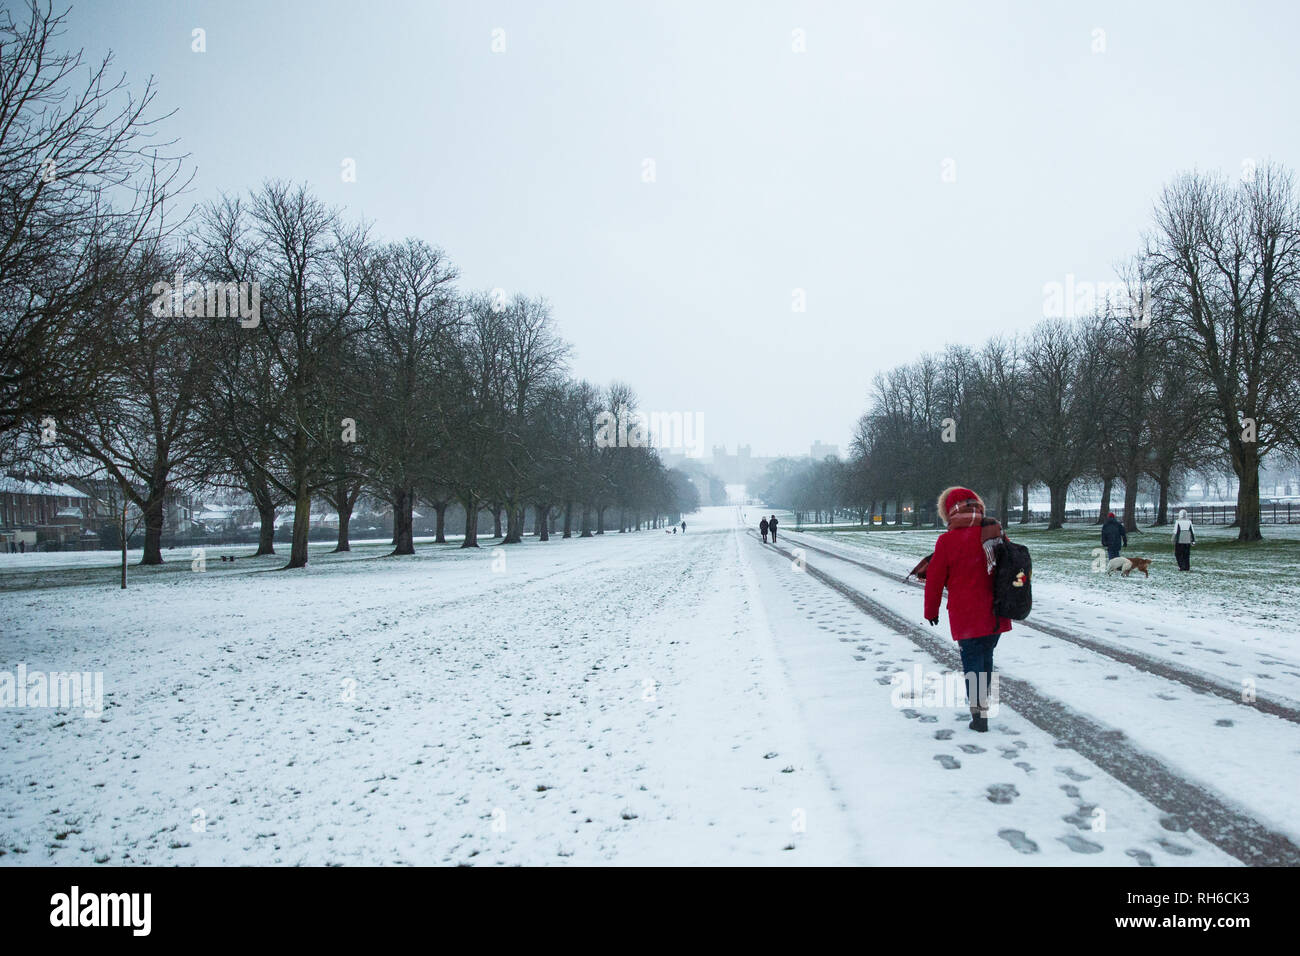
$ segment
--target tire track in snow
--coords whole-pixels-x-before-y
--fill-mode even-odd
[[[1288,701],[1284,703],[1257,696],[1254,701],[1243,701],[1240,688],[1224,684],[1205,675],[1182,669],[1167,661],[1138,652],[1126,650],[1087,637],[1058,625],[1035,621],[1017,621],[1016,626],[1035,630],[1083,648],[1152,675],[1181,684],[1196,692],[1215,696],[1300,725],[1300,707]],[[800,535],[800,546],[856,566],[896,583],[920,589],[924,586],[918,582],[900,579],[897,573],[807,542],[807,533],[793,532]]]
[[[999,676],[1001,702],[1059,741],[1063,741],[1119,782],[1126,785],[1159,810],[1184,817],[1200,836],[1247,865],[1300,866],[1300,849],[1285,835],[1273,831],[1205,788],[1185,778],[1151,754],[1126,742],[1123,731],[1111,728],[1067,707],[1061,702],[1044,695],[1024,680]],[[959,665],[959,654],[951,642],[936,636],[804,560],[804,571],[945,666]],[[769,547],[793,561],[794,554],[775,544]],[[814,547],[828,556],[854,564],[860,563]]]

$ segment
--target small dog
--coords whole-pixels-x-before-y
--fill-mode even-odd
[[[1132,558],[1116,557],[1108,561],[1106,569],[1107,574],[1117,571],[1122,572],[1123,576],[1127,576],[1134,570],[1140,570],[1145,577],[1149,577],[1149,568],[1152,560],[1139,557]]]

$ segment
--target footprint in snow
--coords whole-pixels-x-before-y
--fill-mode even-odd
[[[1071,823],[1081,830],[1091,830],[1094,818],[1093,813],[1095,809],[1094,805],[1084,803],[1079,805],[1075,812],[1061,818],[1066,822]]]
[[[959,746],[961,750],[968,754],[978,754],[986,752],[986,749],[974,744],[963,744]]]
[[[948,740],[952,738],[954,731],[950,729],[940,729],[935,732],[934,737],[939,740]]]
[[[1101,845],[1085,839],[1073,834],[1058,837],[1059,841],[1064,843],[1073,851],[1077,853],[1088,854],[1102,853],[1103,849]]]
[[[1189,828],[1189,824],[1187,820],[1177,815],[1168,814],[1161,817],[1159,823],[1166,830],[1174,832],[1186,832]]]
[[[936,754],[933,759],[940,762],[941,766],[945,769],[960,769],[961,765],[960,761],[950,755],[944,754]]]
[[[1150,854],[1142,850],[1134,848],[1130,848],[1125,851],[1126,855],[1135,859],[1140,867],[1154,867],[1156,864]]]
[[[1016,748],[1002,746],[1004,747],[999,747],[1001,755],[1005,759],[1013,759],[1019,756],[1019,752]]]
[[[987,799],[991,802],[997,804],[1009,804],[1019,795],[1018,791],[1014,784],[992,784],[987,787]]]
[[[1060,773],[1066,776],[1072,781],[1081,782],[1089,780],[1091,777],[1079,773],[1072,768],[1067,766],[1059,766],[1054,768]]]
[[[1216,722],[1216,726],[1223,727],[1230,727],[1234,726],[1234,721],[1227,719],[1217,719]]]
[[[919,718],[921,723],[933,723],[937,722],[938,718],[933,715],[923,715]]]
[[[998,830],[998,836],[1008,842],[1017,852],[1028,855],[1040,852],[1037,843],[1027,837],[1022,831],[1013,829]]]
[[[886,676],[884,677],[880,677],[876,679],[876,683],[880,685],[885,686],[891,685],[893,681],[891,677]]]
[[[1161,848],[1173,855],[1186,857],[1192,854],[1192,849],[1172,842],[1164,839],[1156,841]]]
[[[1078,787],[1071,784],[1062,784],[1061,788],[1069,797],[1077,799],[1081,795]]]
[[[911,708],[904,708],[902,711],[903,715],[908,719],[915,719],[921,716],[917,711]]]
[[[1027,762],[1023,761],[1018,761],[1013,765],[1023,770],[1028,774],[1032,772],[1035,768]]]

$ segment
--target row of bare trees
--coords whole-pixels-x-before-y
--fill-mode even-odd
[[[541,539],[562,514],[564,536],[603,533],[613,514],[621,531],[659,522],[696,506],[691,482],[666,470],[651,447],[601,447],[597,426],[602,411],[636,408],[635,393],[621,382],[604,389],[571,378],[549,306],[544,299],[458,291],[457,272],[443,251],[417,238],[386,243],[299,184],[271,181],[245,195],[226,196],[177,218],[169,208],[183,188],[182,159],[153,141],[152,88],[135,97],[123,81],[109,82],[109,60],[82,76],[80,56],[55,52],[63,16],[34,3],[25,22],[0,13],[0,437],[8,468],[103,482],[144,520],[144,564],[159,564],[168,493],[218,485],[245,491],[262,519],[259,553],[271,553],[278,512],[293,510],[289,567],[305,566],[313,500],[326,500],[339,514],[339,549],[348,548],[348,520],[362,495],[387,502],[394,517],[394,554],[413,554],[413,508],[420,501],[438,511],[437,539],[452,501],[465,509],[464,547],[476,547],[480,507],[506,513],[505,544],[521,541],[529,507]]]
[[[201,208],[179,242],[151,245],[128,276],[137,294],[95,329],[99,348],[118,358],[99,379],[96,399],[57,417],[57,440],[45,447],[50,470],[66,476],[80,469],[109,474],[135,494],[145,522],[145,564],[160,563],[165,499],[170,488],[217,484],[247,492],[261,514],[260,553],[273,553],[274,525],[281,508],[294,514],[288,567],[305,566],[313,501],[326,500],[339,515],[339,550],[348,549],[348,521],[362,495],[386,502],[394,518],[394,555],[414,554],[413,509],[421,501],[438,512],[438,540],[444,540],[443,516],[453,501],[466,511],[463,547],[476,547],[480,508],[505,512],[505,544],[521,542],[529,507],[535,531],[544,541],[557,514],[563,514],[563,535],[602,533],[613,508],[620,530],[639,528],[693,507],[687,485],[673,482],[652,447],[600,447],[598,421],[604,410],[636,407],[636,394],[620,382],[604,390],[569,377],[566,345],[559,337],[545,299],[458,292],[455,269],[441,250],[417,239],[379,243],[301,186],[271,181],[247,197],[228,197]],[[255,302],[260,309],[247,317],[230,305]],[[168,281],[172,290],[158,295],[157,282]]]
[[[1238,478],[1237,534],[1243,542],[1260,539],[1259,473],[1266,455],[1293,459],[1300,451],[1300,211],[1292,174],[1268,164],[1238,183],[1200,172],[1179,176],[1162,192],[1142,251],[1120,270],[1123,292],[1077,319],[1046,318],[1025,337],[995,337],[978,350],[955,345],[874,377],[868,410],[857,423],[850,463],[785,464],[768,477],[770,503],[806,511],[875,513],[888,502],[927,511],[943,486],[964,482],[984,492],[1005,521],[1015,495],[1027,516],[1030,487],[1044,485],[1050,497],[1050,527],[1063,524],[1070,487],[1083,480],[1102,487],[1101,515],[1111,509],[1112,489],[1122,485],[1125,522],[1134,530],[1139,485],[1150,481],[1158,490],[1157,523],[1165,523],[1171,485],[1181,473],[1229,466]]]

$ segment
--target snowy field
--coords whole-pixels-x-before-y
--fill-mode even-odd
[[[688,517],[687,535],[641,532],[470,551],[421,543],[416,557],[388,558],[382,541],[336,556],[321,548],[306,571],[279,572],[283,557],[220,563],[212,551],[201,574],[178,552],[163,569],[131,569],[131,589],[119,591],[111,558],[98,567],[83,554],[39,555],[41,567],[8,560],[0,568],[0,605],[7,619],[0,669],[104,672],[104,716],[35,707],[0,709],[0,864],[691,864],[1226,865],[1238,859],[1083,756],[1072,742],[1003,705],[988,735],[970,733],[963,702],[898,701],[898,674],[940,666],[917,646],[753,537],[759,509],[721,506]],[[1019,626],[998,646],[998,668],[1110,727],[1269,830],[1299,843],[1300,726],[1133,670]],[[1250,629],[1136,597],[1173,574],[1111,582],[1104,602],[1086,585],[1047,578],[1037,590],[1035,614],[1118,641],[1139,638],[1170,660],[1228,681],[1247,668],[1265,693],[1300,701],[1300,662],[1292,630],[1261,619]],[[916,590],[828,559],[824,567],[910,621],[921,620]],[[830,545],[893,568],[913,563],[927,536],[895,549],[874,545],[876,532]]]

